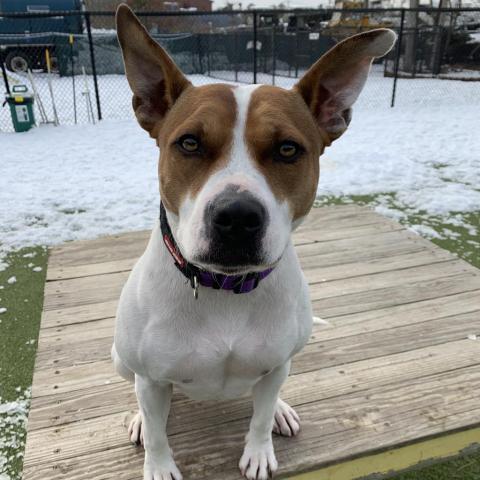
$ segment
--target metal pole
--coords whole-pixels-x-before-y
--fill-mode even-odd
[[[1,64],[2,75],[4,80],[5,86],[6,91],[9,96],[11,94],[10,89],[8,81],[8,79],[5,66],[3,62],[0,62]]]
[[[45,51],[47,68],[48,78],[47,76],[47,81],[50,94],[53,114],[54,118],[54,125],[57,126],[59,125],[59,120],[56,108],[55,100],[53,91],[53,87],[51,77],[51,59],[50,54],[48,48]]]
[[[95,58],[94,52],[92,35],[91,30],[90,16],[90,12],[85,12],[85,16],[87,31],[88,39],[89,43],[90,57],[94,82],[94,87],[96,99],[98,118],[98,120],[102,120],[101,108],[100,101],[99,91],[97,78]]]
[[[74,40],[73,34],[70,34],[69,38],[70,48],[71,63],[72,77],[73,102],[74,114],[74,123],[77,124],[77,116],[76,95],[75,72],[74,69],[75,69],[74,64],[74,50],[73,46]]]
[[[409,9],[406,13],[405,21],[406,21],[405,50],[405,55],[404,59],[403,70],[411,73],[412,78],[415,77],[416,66],[417,46],[418,20],[418,12],[410,9],[414,8],[418,8],[419,0],[410,0],[410,5]]]
[[[210,31],[208,34],[207,41],[207,76],[211,77],[211,57],[210,59],[211,52],[210,54],[211,46],[211,36],[214,34]]]
[[[276,45],[275,40],[276,40],[275,36],[276,30],[276,26],[274,23],[272,26],[272,85],[275,85],[276,67]]]
[[[34,98],[36,102],[38,110],[39,110],[42,121],[42,122],[46,124],[49,123],[47,115],[42,101],[37,88],[30,68],[28,68],[27,73],[30,82],[34,93]]]
[[[394,67],[394,78],[392,94],[391,103],[391,107],[393,108],[395,104],[396,89],[398,76],[399,65],[401,53],[401,48],[403,35],[405,15],[405,9],[401,9],[401,20],[396,51],[396,55]]]
[[[255,10],[253,13],[253,84],[257,84],[257,13]]]
[[[299,24],[300,18],[299,14],[294,15],[296,19],[295,32],[295,78],[298,78],[298,73],[299,69],[298,60],[299,39]]]
[[[238,72],[239,68],[238,65],[239,64],[238,59],[239,52],[238,43],[238,34],[236,30],[234,33],[234,45],[235,55],[234,53],[235,62],[234,66],[235,70],[235,82],[238,82]]]

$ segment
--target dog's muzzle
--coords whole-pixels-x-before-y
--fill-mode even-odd
[[[247,293],[257,288],[259,282],[268,276],[273,271],[273,266],[260,271],[248,272],[237,275],[230,275],[220,274],[200,268],[196,265],[189,262],[184,258],[174,238],[170,227],[168,223],[167,215],[164,206],[160,202],[160,226],[164,243],[166,247],[173,259],[175,265],[179,270],[189,281],[194,293],[194,297],[198,298],[199,285],[215,289],[228,290],[232,291],[237,294]]]
[[[262,250],[262,242],[268,222],[268,216],[265,207],[250,193],[245,191],[239,192],[230,188],[221,193],[208,204],[205,210],[204,222],[207,235],[210,245],[209,251],[203,256],[202,261],[226,267],[226,269],[250,265],[252,266],[261,264],[263,259]]]

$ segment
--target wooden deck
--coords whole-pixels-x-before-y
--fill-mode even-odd
[[[480,441],[480,340],[473,339],[480,334],[480,275],[477,269],[366,208],[345,206],[316,209],[294,238],[308,280],[315,313],[332,324],[315,327],[310,342],[295,359],[290,377],[283,389],[283,398],[295,406],[303,421],[301,434],[295,439],[275,438],[280,478],[346,480],[404,468],[425,459],[450,456]],[[44,307],[35,372],[25,462],[24,480],[141,480],[143,451],[127,443],[126,423],[137,407],[133,388],[114,373],[109,357],[116,305],[120,290],[136,258],[142,253],[148,237],[147,231],[69,244],[53,249],[49,261]],[[240,478],[237,467],[252,406],[248,400],[229,402],[193,402],[175,393],[169,424],[170,442],[185,479],[231,480]]]

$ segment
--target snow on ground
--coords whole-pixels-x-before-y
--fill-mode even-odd
[[[21,393],[21,388],[17,388],[18,394],[16,401],[8,402],[3,402],[0,396],[0,451],[9,453],[0,455],[0,480],[10,480],[14,475],[10,468],[15,458],[23,457],[26,431],[25,432],[30,403],[31,393],[30,388]]]
[[[26,245],[53,245],[69,240],[92,238],[100,235],[151,227],[158,214],[157,150],[153,140],[130,118],[130,96],[124,77],[117,76],[115,101],[105,98],[105,110],[127,118],[123,120],[107,119],[96,125],[80,125],[44,126],[22,134],[8,133],[0,134],[0,142],[2,154],[0,184],[0,253]],[[396,108],[390,109],[391,79],[385,78],[375,69],[354,111],[352,123],[346,134],[327,150],[321,160],[321,179],[318,191],[320,195],[346,196],[351,195],[390,194],[378,197],[379,211],[395,218],[402,217],[404,210],[443,217],[453,224],[463,222],[451,212],[480,211],[480,118],[478,114],[478,95],[480,83],[428,79],[399,81]],[[212,82],[209,78],[194,75],[192,79],[196,84]],[[293,85],[294,79],[276,78],[284,86]],[[417,226],[412,227],[422,234],[427,230]]]

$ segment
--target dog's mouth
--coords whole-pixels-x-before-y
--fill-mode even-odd
[[[215,254],[205,254],[201,255],[192,262],[201,269],[215,273],[226,275],[245,275],[249,273],[261,272],[273,268],[279,263],[281,256],[273,262],[268,262],[256,252],[250,255],[232,255],[232,252],[219,254],[218,252]]]
[[[249,265],[234,266],[226,265],[222,265],[211,263],[195,262],[195,265],[199,267],[200,269],[214,273],[231,276],[237,276],[246,275],[249,273],[262,272],[269,269],[274,268],[278,262],[271,264]]]

